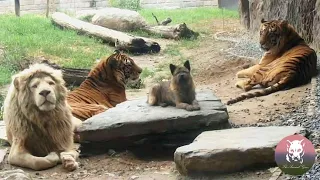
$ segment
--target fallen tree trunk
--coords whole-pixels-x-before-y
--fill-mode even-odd
[[[190,39],[196,39],[199,35],[199,33],[195,32],[188,28],[186,24],[185,23],[181,23],[183,24],[179,24],[170,26],[163,25],[157,26],[147,26],[143,28],[143,30],[151,34],[156,34],[161,36],[164,38],[173,39],[178,40],[183,38]]]
[[[151,52],[156,53],[160,51],[160,45],[156,42],[150,40],[146,38],[132,36],[125,33],[110,29],[106,28],[76,19],[69,16],[65,14],[60,12],[55,12],[57,13],[52,14],[52,22],[62,28],[65,28],[75,30],[80,33],[99,38],[111,44],[114,44],[115,47],[121,50],[124,50],[133,53],[149,53]]]

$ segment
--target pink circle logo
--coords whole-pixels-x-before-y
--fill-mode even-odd
[[[316,154],[315,149],[313,145],[308,139],[301,135],[291,135],[282,139],[278,144],[275,151],[275,160],[279,168],[285,173],[291,175],[302,175],[306,173],[307,171],[311,169],[315,162],[316,158]]]

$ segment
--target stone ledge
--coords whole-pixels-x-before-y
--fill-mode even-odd
[[[187,135],[183,143],[178,145],[184,145],[193,141],[195,137],[203,131],[209,130],[230,128],[229,119],[226,106],[210,91],[202,91],[197,93],[197,98],[201,107],[201,111],[195,111],[189,112],[185,110],[172,107],[149,106],[146,102],[147,98],[146,97],[127,101],[117,105],[117,106],[86,120],[79,129],[79,132],[82,144],[90,143],[102,143],[121,140],[130,141],[139,141],[139,139],[157,139],[175,137],[182,137],[181,134]]]
[[[202,132],[191,144],[177,148],[174,154],[174,161],[179,172],[184,175],[201,174],[207,173],[212,174],[230,173],[240,171],[248,168],[270,166],[275,165],[274,151],[276,146],[284,137],[298,133],[305,135],[302,127],[294,126],[283,126],[279,127],[273,126],[267,127],[251,127],[212,131]]]

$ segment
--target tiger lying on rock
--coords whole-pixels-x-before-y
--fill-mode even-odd
[[[142,70],[128,55],[124,54],[117,50],[113,54],[108,57],[104,58],[100,61],[98,65],[91,70],[86,80],[81,83],[80,87],[70,92],[67,97],[67,101],[71,106],[73,115],[81,120],[85,120],[108,109],[109,108],[114,107],[118,104],[127,100],[126,98],[125,87],[126,83],[131,80],[133,81],[138,80]]]

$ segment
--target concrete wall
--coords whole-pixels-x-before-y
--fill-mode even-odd
[[[146,8],[185,8],[194,7],[211,6],[218,6],[218,0],[140,0],[141,7]]]
[[[224,8],[232,10],[236,10],[238,9],[239,1],[240,0],[218,0],[218,4],[219,8]]]
[[[50,10],[51,12],[60,11],[73,11],[77,10],[94,9],[98,9],[102,8],[107,7],[108,3],[107,0],[50,0]],[[45,14],[46,10],[46,8],[47,0],[20,0],[20,8],[21,14],[32,13],[41,14]],[[0,0],[0,14],[7,13],[14,13],[14,0]]]
[[[50,12],[61,11],[66,11],[73,12],[78,10],[93,9],[100,9],[108,6],[108,0],[50,0]],[[146,8],[185,8],[192,7],[213,6],[218,6],[218,0],[140,0],[141,7]],[[21,14],[32,13],[41,14],[45,14],[46,10],[47,0],[20,0],[20,6]],[[14,13],[14,0],[0,0],[0,14],[7,13]]]

